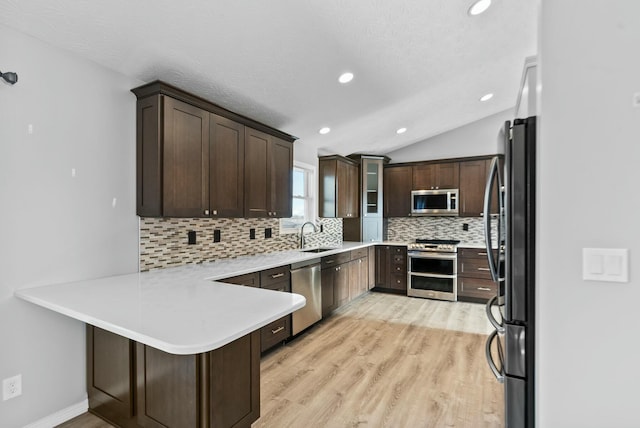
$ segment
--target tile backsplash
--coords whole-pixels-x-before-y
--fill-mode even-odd
[[[387,231],[389,241],[404,242],[414,241],[416,238],[435,239],[456,239],[465,244],[484,245],[484,223],[483,218],[457,217],[435,217],[425,216],[423,217],[393,218],[388,218]],[[492,228],[495,232],[496,220],[492,218]],[[464,230],[464,224],[467,224],[468,230]]]
[[[154,269],[235,257],[295,249],[299,244],[299,233],[280,235],[280,223],[278,219],[245,219],[171,218],[140,218],[140,270],[145,271]],[[323,232],[314,233],[308,228],[305,233],[306,247],[338,245],[342,242],[342,219],[323,218],[319,220],[323,227]],[[188,244],[188,234],[192,230],[196,235],[196,244]],[[220,230],[220,242],[214,242],[214,230]],[[250,229],[255,229],[255,239],[250,239]],[[265,238],[265,232],[271,228],[271,238]]]

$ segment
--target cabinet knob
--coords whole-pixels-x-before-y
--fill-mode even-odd
[[[217,215],[217,213],[218,215],[217,210],[213,210],[213,215]]]
[[[209,210],[207,209],[204,210],[204,215],[209,215]]]

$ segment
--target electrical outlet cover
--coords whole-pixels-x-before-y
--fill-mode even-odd
[[[22,394],[22,388],[21,375],[17,375],[3,380],[3,401],[10,400],[8,399],[14,398]]]

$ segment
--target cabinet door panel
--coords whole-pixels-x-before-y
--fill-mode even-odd
[[[322,317],[325,317],[333,311],[336,307],[334,277],[335,268],[331,267],[331,268],[322,269],[321,272],[322,300]]]
[[[389,280],[390,270],[390,246],[377,246],[375,250],[375,255],[376,259],[375,266],[376,264],[375,286],[380,287],[386,288]]]
[[[376,262],[375,247],[372,246],[368,248],[368,283],[367,287],[369,290],[375,288],[376,270]]]
[[[256,331],[209,353],[211,380],[210,384],[211,406],[209,417],[212,427],[224,427],[243,426],[248,427],[259,417],[260,409],[260,333]]]
[[[144,427],[159,428],[197,427],[199,422],[199,412],[198,363],[203,354],[195,355],[178,355],[170,354],[142,344],[137,343],[137,410],[137,420],[139,425]]]
[[[208,169],[209,155],[209,113],[201,109],[165,96],[164,101],[164,128],[163,215],[171,217],[202,217],[208,207],[209,191]]]
[[[162,121],[160,114],[161,97],[156,96],[137,101],[137,132],[136,136],[137,142],[136,164],[137,194],[137,212],[138,216],[153,217],[162,216],[162,146],[160,138],[161,132],[160,125]]]
[[[336,302],[337,308],[348,302],[350,298],[349,292],[350,268],[350,262],[339,265],[335,268],[334,277],[334,284],[335,290]]]
[[[337,162],[337,166],[336,197],[337,201],[336,216],[340,218],[344,218],[349,216],[350,204],[349,199],[352,193],[349,183],[349,165],[343,162]]]
[[[435,168],[436,168],[435,164],[427,164],[423,165],[417,165],[413,166],[412,171],[412,190],[422,190],[435,188],[436,184],[435,179]]]
[[[483,210],[484,193],[486,182],[486,160],[478,160],[476,161],[469,161],[461,162],[460,165],[460,216],[480,216]]]
[[[436,175],[436,186],[440,189],[453,189],[459,187],[459,162],[451,162],[449,163],[437,164]]]
[[[210,185],[210,216],[223,218],[234,217],[243,217],[244,213],[244,155],[245,143],[244,126],[228,119],[212,114],[210,120],[210,165],[209,169]]]
[[[360,189],[359,182],[359,170],[358,166],[354,165],[348,165],[347,172],[348,170],[348,180],[347,187],[348,185],[347,207],[346,211],[348,212],[350,218],[359,217],[360,198],[359,195],[360,194],[359,189]]]
[[[292,180],[293,158],[293,144],[273,137],[273,143],[270,150],[271,158],[271,175],[272,179],[271,188],[271,202],[272,206],[271,211],[275,213],[275,217],[287,218],[292,216]]]
[[[383,177],[384,185],[383,198],[384,196],[384,217],[405,217],[410,215],[411,211],[412,170],[410,166],[403,167],[385,168]]]
[[[245,128],[245,190],[244,188],[245,199],[244,215],[248,218],[253,217],[268,217],[269,209],[271,204],[270,173],[267,161],[271,137],[264,133],[249,128]]]
[[[106,418],[112,421],[127,420],[133,416],[133,392],[132,388],[133,378],[133,349],[134,343],[128,339],[93,326],[87,325],[87,389],[90,409],[98,412]]]

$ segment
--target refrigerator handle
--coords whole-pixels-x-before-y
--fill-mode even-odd
[[[487,303],[485,307],[487,317],[489,321],[498,333],[504,333],[503,319],[499,320],[501,321],[496,320],[493,314],[492,308],[495,303],[498,299],[497,295],[490,299]]]
[[[495,363],[491,354],[491,346],[493,342],[498,336],[498,331],[494,330],[488,337],[486,342],[485,349],[486,358],[490,368],[496,378],[500,383],[504,383],[504,376],[501,369],[498,369]],[[497,341],[498,355],[500,362],[501,366],[504,359],[502,348],[500,341]]]
[[[492,246],[491,233],[491,215],[490,211],[494,181],[498,179],[498,186],[500,186],[499,179],[499,158],[495,156],[492,160],[487,180],[484,196],[483,218],[484,220],[484,234],[490,271],[493,281],[497,283],[499,280],[498,263],[494,258],[494,254]]]

